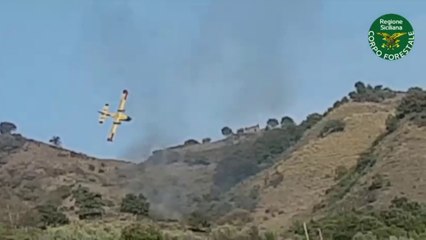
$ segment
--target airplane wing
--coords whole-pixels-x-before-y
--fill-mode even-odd
[[[127,100],[128,92],[127,90],[123,90],[122,94],[118,108],[118,111],[116,112],[120,112],[124,113],[125,111],[125,107]]]
[[[113,124],[111,129],[107,140],[111,142],[112,142],[114,137],[116,134],[118,127],[121,123],[120,121],[116,120],[114,120]]]
[[[99,112],[99,123],[102,124],[104,123],[107,118],[111,116],[110,112],[109,111],[109,104],[105,104],[102,109],[102,110],[97,112]]]

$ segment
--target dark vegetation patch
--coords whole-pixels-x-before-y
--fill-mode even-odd
[[[38,211],[40,220],[39,225],[40,226],[38,227],[45,228],[52,226],[54,227],[64,225],[69,223],[70,222],[66,215],[59,209],[57,205],[49,204],[45,204],[47,205],[41,205],[36,208]]]
[[[206,228],[208,228],[211,226],[210,219],[202,212],[197,210],[193,212],[186,218],[185,223],[189,226],[191,230],[196,231],[202,232],[206,231]]]
[[[331,119],[333,120],[328,120],[324,125],[319,134],[319,137],[325,137],[331,134],[336,132],[340,132],[344,131],[346,125],[344,121],[340,119]]]
[[[373,167],[377,160],[377,156],[374,152],[375,148],[379,141],[376,141],[367,151],[359,155],[356,166],[345,173],[340,175],[339,178],[340,179],[336,185],[327,190],[329,205],[339,200],[343,199],[346,195],[362,176],[363,176]],[[379,139],[383,139],[384,135],[379,137]]]
[[[80,219],[94,219],[103,217],[105,203],[102,198],[102,195],[98,193],[94,193],[90,191],[87,187],[78,186],[78,188],[71,192],[75,201],[75,205],[79,208],[76,212]]]
[[[362,211],[353,210],[334,215],[330,215],[318,220],[307,223],[310,237],[314,239],[319,239],[317,228],[321,230],[324,239],[342,239],[346,240],[357,239],[388,239],[392,236],[397,237],[407,237],[415,239],[425,239],[426,235],[426,206],[420,203],[408,201],[405,197],[400,198],[396,197],[392,201],[390,206],[386,210]],[[304,231],[303,226],[300,222],[296,222],[292,227],[289,232],[296,235],[304,236]]]
[[[184,146],[195,145],[199,144],[199,142],[197,140],[193,139],[188,139],[190,140],[187,140],[184,142]]]
[[[0,137],[0,158],[5,156],[13,152],[14,151],[19,149],[23,147],[26,142],[26,139],[19,134],[1,134]]]
[[[386,122],[386,127],[389,132],[396,130],[402,120],[406,120],[410,121],[419,127],[426,127],[426,92],[420,88],[416,87],[417,88],[410,88],[407,93],[402,99],[396,110],[395,115],[390,115]]]
[[[208,157],[206,156],[196,156],[192,157],[186,157],[184,161],[184,162],[190,166],[195,166],[199,165],[206,166],[210,165],[211,163]]]
[[[358,81],[360,82],[355,83],[355,91],[350,92],[349,95],[350,99],[355,102],[374,102],[378,103],[383,101],[384,100],[395,97],[396,96],[396,92],[388,88],[383,88],[383,86],[381,85],[374,86],[374,87],[370,85],[366,85],[362,82]]]
[[[270,128],[266,131],[252,143],[248,144],[242,143],[224,148],[224,155],[217,165],[213,180],[214,186],[210,194],[217,196],[226,192],[234,186],[244,180],[256,174],[262,170],[271,166],[279,159],[278,157],[285,153],[301,139],[305,131],[309,129],[322,119],[322,115],[317,113],[309,114],[298,126],[290,117],[286,116],[281,119],[281,126],[278,126],[278,121],[274,119],[268,119],[267,123]],[[222,130],[227,134],[231,134],[232,130],[225,126]]]
[[[152,225],[138,223],[134,223],[125,227],[121,232],[121,236],[120,240],[163,240],[164,238],[159,228],[156,227]]]
[[[419,88],[410,88],[407,93],[402,99],[396,110],[395,115],[391,115],[387,118],[386,123],[387,131],[379,136],[368,150],[359,156],[356,166],[341,177],[337,184],[327,191],[329,204],[337,201],[343,198],[357,182],[361,176],[365,175],[377,161],[377,157],[375,153],[376,146],[389,134],[397,129],[402,120],[408,120],[420,127],[426,126],[426,122],[424,116],[426,116],[426,92]],[[394,96],[394,94],[389,94],[390,90],[379,87],[373,88],[369,86],[365,87],[362,83],[356,83],[357,92],[351,95],[362,94],[357,98],[356,96],[357,101],[361,101],[361,96],[366,96],[364,100],[372,100],[371,94],[376,91],[379,96],[378,98],[383,100]],[[390,182],[380,175],[373,176],[373,181],[369,187],[368,185],[368,190],[371,191],[382,188],[390,185]]]
[[[130,213],[137,216],[148,216],[149,214],[150,203],[148,201],[145,196],[142,193],[137,195],[133,194],[126,194],[126,195],[122,200],[120,208],[120,212],[126,213]]]
[[[247,178],[270,166],[277,161],[277,156],[283,153],[297,142],[302,136],[304,129],[301,127],[291,127],[287,128],[277,128],[267,131],[252,144],[250,145],[246,145],[242,144],[233,146],[226,149],[223,159],[218,164],[213,178],[213,182],[215,186],[215,191],[211,194],[222,193],[228,191],[232,187]]]
[[[348,169],[344,166],[341,165],[339,166],[335,169],[335,178],[333,179],[338,180],[339,180],[348,173]]]

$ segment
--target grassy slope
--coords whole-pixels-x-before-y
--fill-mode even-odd
[[[260,173],[253,179],[246,182],[234,190],[238,194],[249,191],[256,185],[261,186],[261,199],[253,214],[257,222],[266,228],[278,229],[282,227],[287,227],[294,218],[299,215],[309,214],[314,206],[324,198],[325,191],[334,184],[335,171],[337,167],[342,166],[348,169],[355,165],[359,154],[369,148],[375,138],[385,130],[385,122],[386,118],[393,108],[394,104],[387,105],[372,103],[347,103],[329,113],[326,117],[305,135],[305,143],[293,152],[289,158],[283,159],[271,168]],[[335,133],[323,138],[317,137],[324,123],[332,119],[342,119],[347,123],[344,132]]]
[[[93,158],[67,150],[53,147],[46,144],[35,141],[25,140],[23,145],[14,150],[2,155],[1,159],[0,176],[1,187],[0,196],[0,203],[6,207],[0,209],[0,220],[8,222],[12,221],[9,212],[14,214],[13,220],[14,224],[18,224],[28,210],[39,204],[51,202],[57,205],[72,205],[72,201],[69,196],[70,190],[78,184],[89,187],[93,191],[101,193],[105,199],[111,200],[117,205],[124,193],[119,186],[121,181],[116,170],[131,164],[125,162],[109,160],[101,160]],[[0,136],[4,139],[9,136]]]

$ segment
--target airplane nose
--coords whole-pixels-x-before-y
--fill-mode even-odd
[[[127,117],[127,121],[131,121],[133,119],[131,117]]]

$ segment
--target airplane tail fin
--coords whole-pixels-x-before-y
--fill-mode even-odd
[[[105,104],[102,109],[102,110],[97,112],[99,112],[99,123],[102,124],[104,123],[106,119],[110,116],[109,108],[109,104]]]

